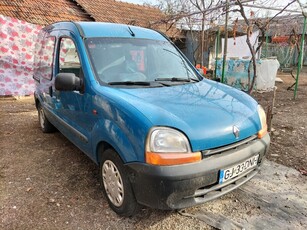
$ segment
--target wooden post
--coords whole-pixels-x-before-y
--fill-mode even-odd
[[[268,132],[270,132],[272,128],[272,121],[274,113],[274,108],[275,104],[276,92],[277,88],[276,85],[273,89],[273,96],[271,105],[268,105],[267,112],[267,120]]]

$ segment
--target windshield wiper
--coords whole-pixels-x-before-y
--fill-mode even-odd
[[[173,77],[171,78],[156,78],[155,81],[165,81],[180,82],[190,82],[191,80],[192,79],[182,78]]]
[[[136,85],[145,86],[149,86],[150,84],[150,82],[138,81],[125,81],[121,82],[110,82],[107,84],[112,85]]]

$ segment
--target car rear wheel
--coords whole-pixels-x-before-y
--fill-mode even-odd
[[[43,109],[41,105],[39,103],[37,110],[38,108],[38,112],[39,122],[41,128],[44,133],[50,133],[55,131],[56,129],[49,121],[46,117]]]
[[[104,194],[107,199],[109,205],[118,215],[125,216],[131,216],[135,214],[138,210],[139,206],[135,199],[134,195],[128,176],[127,172],[120,158],[116,152],[112,149],[107,149],[102,155],[100,165],[100,176]]]

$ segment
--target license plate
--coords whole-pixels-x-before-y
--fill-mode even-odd
[[[226,169],[221,170],[220,173],[219,182],[220,184],[233,178],[256,166],[258,161],[259,155],[257,155],[245,160],[245,161],[233,166]]]

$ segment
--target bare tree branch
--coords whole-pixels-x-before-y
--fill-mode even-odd
[[[272,17],[269,19],[264,21],[260,19],[253,22],[252,21],[251,19],[248,19],[245,13],[244,9],[244,5],[241,0],[236,0],[236,2],[239,7],[240,8],[235,11],[238,11],[241,15],[242,16],[244,21],[247,26],[247,37],[246,42],[248,46],[251,53],[252,57],[249,64],[248,71],[249,86],[247,91],[250,95],[252,93],[257,77],[256,54],[260,49],[264,42],[264,40],[265,34],[268,28],[268,26],[272,21],[274,19],[279,15],[284,12],[287,8],[295,2],[298,0],[293,0],[290,2],[277,13]],[[253,25],[255,25],[260,31],[262,39],[261,41],[255,49],[253,45],[252,45],[250,41],[250,37],[253,31]],[[251,81],[250,82],[251,76],[251,65],[252,63],[253,71],[253,77]]]
[[[304,17],[307,17],[307,13],[304,11],[304,8],[301,2],[299,1],[301,0],[296,0],[299,5],[301,10]]]

